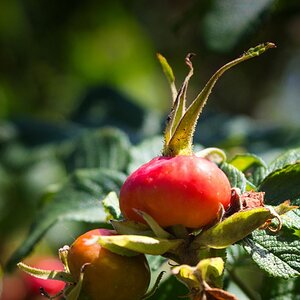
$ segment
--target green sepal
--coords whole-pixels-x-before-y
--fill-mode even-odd
[[[172,133],[172,137],[165,139],[165,143],[163,151],[163,155],[167,156],[186,155],[192,155],[192,147],[193,137],[197,121],[202,111],[213,88],[217,81],[224,72],[228,70],[232,67],[242,62],[257,56],[265,52],[267,49],[276,47],[273,43],[265,43],[250,49],[238,58],[228,63],[219,69],[210,79],[202,90],[188,108],[180,120],[176,128]],[[170,117],[172,118],[172,114]]]
[[[160,272],[156,279],[154,284],[152,288],[142,297],[142,300],[148,299],[149,298],[153,296],[157,290],[159,286],[159,282],[160,283],[163,276],[165,272],[166,271],[161,271],[163,272]]]
[[[67,295],[66,296],[66,300],[78,300],[82,289],[82,285],[84,277],[84,270],[86,265],[84,265],[81,270],[78,281],[77,281],[75,286],[71,288]]]
[[[174,225],[170,227],[169,228],[169,229],[173,236],[179,239],[188,239],[190,234],[189,230],[184,226],[179,224],[175,225]]]
[[[130,220],[124,220],[118,221],[114,220],[110,220],[110,222],[115,230],[117,231],[119,235],[139,235],[150,236],[154,236],[154,234],[152,230],[146,225],[141,223]]]
[[[212,257],[214,258],[209,258],[201,260],[197,265],[193,267],[188,265],[181,265],[173,268],[172,273],[176,275],[178,279],[184,283],[188,286],[190,290],[195,289],[199,289],[203,288],[203,283],[204,281],[210,285],[219,287],[224,270],[224,260],[220,257]]]
[[[151,216],[146,213],[142,211],[134,210],[137,211],[139,215],[140,214],[147,223],[152,230],[156,237],[165,239],[169,239],[172,238],[172,235],[163,229]]]
[[[98,242],[99,240],[100,245],[109,250],[118,254],[128,256],[136,255],[139,253],[154,255],[161,255],[167,252],[171,251],[175,251],[178,246],[183,243],[183,240],[177,239],[172,240],[136,235],[117,235],[115,236],[100,236]]]
[[[70,273],[69,267],[68,264],[68,254],[70,247],[67,245],[65,245],[65,246],[59,249],[58,252],[60,261],[62,262],[64,266],[64,270],[68,273]]]
[[[113,192],[108,193],[106,197],[102,200],[102,204],[104,208],[104,210],[107,215],[107,220],[112,220],[110,219],[118,220],[122,218],[121,210],[120,209],[119,204],[119,200],[117,195],[116,192],[112,191]]]
[[[200,246],[204,246],[212,248],[219,249],[225,248],[231,245],[244,238],[251,233],[251,232],[265,224],[267,221],[275,217],[278,218],[278,215],[275,211],[265,207],[260,207],[258,208],[249,209],[237,212],[227,218],[221,222],[206,230],[200,233],[195,239],[194,243]]]
[[[218,148],[212,147],[208,148],[206,148],[195,153],[195,156],[205,158],[209,160],[218,164],[226,161],[226,155],[224,151]]]
[[[34,277],[42,279],[47,279],[63,281],[67,283],[72,283],[75,281],[74,280],[71,274],[63,271],[57,270],[45,270],[37,268],[31,267],[21,262],[16,265],[21,269],[21,270]]]
[[[201,271],[201,275],[202,277],[207,283],[216,287],[221,287],[222,285],[222,278],[224,270],[224,262],[222,258],[220,257],[211,257],[213,258],[209,258],[201,260],[197,266],[197,268]]]
[[[278,215],[282,215],[288,212],[298,208],[298,206],[294,205],[290,205],[290,202],[291,201],[287,200],[282,203],[274,207],[274,209]]]
[[[177,266],[172,269],[172,272],[178,279],[179,280],[189,287],[190,290],[195,289],[193,288],[198,289],[200,286],[202,281],[201,276],[201,272],[200,274],[196,267],[194,267],[187,265],[179,265],[181,266]]]
[[[174,133],[175,132],[178,125],[185,112],[186,108],[186,93],[188,86],[189,81],[193,74],[193,68],[192,64],[190,60],[193,54],[188,54],[186,57],[185,61],[189,68],[190,69],[184,81],[173,102],[173,103],[170,114],[169,114],[168,118],[164,135],[165,141],[164,146],[168,145],[168,144]]]
[[[177,90],[175,84],[175,77],[172,69],[167,60],[164,56],[159,53],[157,53],[157,58],[159,62],[160,63],[164,73],[170,85],[173,101],[175,101],[177,94]]]

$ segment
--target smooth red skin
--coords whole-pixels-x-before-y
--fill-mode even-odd
[[[87,263],[91,263],[85,269],[84,273],[83,288],[83,293],[88,296],[90,300],[140,300],[147,290],[150,280],[150,270],[146,259],[144,255],[140,255],[132,257],[123,256],[115,254],[104,248],[97,242],[97,237],[115,235],[115,231],[104,229],[94,229],[80,236],[71,246],[68,255],[68,263],[71,273],[75,280],[79,278],[81,267]]]
[[[64,289],[65,285],[62,281],[36,278],[28,274],[23,273],[24,279],[28,288],[32,292],[30,293],[37,295],[41,295],[40,290],[41,286],[49,295],[54,295]],[[36,268],[47,270],[64,270],[64,267],[62,263],[58,258],[52,257],[34,257],[25,262],[29,265]]]
[[[128,177],[121,189],[120,194],[120,207],[122,212],[126,219],[132,220],[145,223],[143,219],[135,210],[143,211],[153,217],[160,226],[166,227],[180,224],[189,228],[200,228],[212,222],[216,218],[221,203],[226,210],[230,202],[231,194],[231,186],[225,174],[212,162],[206,159],[193,156],[158,157],[143,165]]]

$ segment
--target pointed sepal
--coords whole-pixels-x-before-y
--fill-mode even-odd
[[[17,264],[17,265],[21,270],[34,277],[42,279],[47,279],[63,281],[67,283],[72,283],[75,281],[74,280],[71,274],[67,272],[58,270],[45,270],[29,266],[24,263],[21,262]]]
[[[84,276],[84,272],[85,268],[88,264],[86,264],[82,266],[78,280],[74,286],[69,290],[66,296],[66,300],[77,300],[81,298],[79,298],[81,293]]]
[[[186,108],[186,94],[190,78],[192,77],[193,73],[193,66],[190,59],[194,54],[190,53],[186,56],[185,62],[189,68],[189,71],[181,87],[176,95],[175,99],[174,99],[170,114],[169,114],[164,135],[164,147],[168,147],[167,146],[174,133],[175,132],[178,125],[185,112]],[[167,151],[164,148],[163,152]]]
[[[151,236],[155,236],[154,232],[146,225],[135,221],[129,220],[124,220],[118,221],[114,220],[110,220],[110,222],[115,230],[119,235],[136,235]]]
[[[162,54],[158,53],[157,54],[157,58],[159,62],[168,81],[170,85],[172,96],[173,101],[175,101],[177,94],[177,90],[175,84],[175,77],[172,69],[167,60]]]
[[[155,235],[155,236],[159,238],[168,239],[172,238],[172,235],[163,229],[150,215],[142,211],[140,211],[134,210],[136,211],[141,215],[151,229]]]
[[[193,137],[197,122],[200,115],[214,86],[223,73],[239,63],[260,55],[270,48],[274,48],[276,46],[272,43],[265,43],[257,46],[246,51],[243,55],[236,59],[226,64],[218,70],[216,72],[209,80],[205,86],[188,108],[178,123],[175,130],[172,130],[172,134],[170,138],[166,138],[163,153],[164,156],[191,155],[192,153],[192,147]]]
[[[100,245],[109,250],[120,255],[128,256],[132,256],[136,255],[140,253],[154,255],[161,255],[167,252],[171,251],[175,251],[183,242],[183,240],[177,239],[172,240],[145,236],[133,235],[117,235],[113,236],[100,236],[98,242],[99,240]]]
[[[274,218],[279,218],[278,214],[273,210],[266,207],[257,207],[259,208],[248,209],[237,212],[233,214],[221,222],[220,222],[206,230],[205,230],[198,235],[193,243],[197,244],[201,247],[202,246],[218,249],[226,248],[227,247],[246,237],[248,235],[253,231],[259,228],[265,224],[265,223]]]
[[[149,298],[153,296],[157,290],[159,286],[159,282],[160,283],[165,272],[166,271],[162,271],[157,277],[155,282],[153,286],[142,298],[142,300],[148,299]]]

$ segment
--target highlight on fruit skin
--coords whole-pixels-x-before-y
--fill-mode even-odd
[[[198,157],[194,155],[188,156],[179,155],[174,157],[158,157],[143,165],[129,176],[123,185],[120,192],[120,207],[125,218],[135,221],[145,223],[138,211],[144,212],[150,215],[160,226],[165,227],[176,225],[182,225],[188,228],[199,228],[209,224],[215,220],[221,205],[226,209],[230,203],[231,195],[231,186],[226,176],[220,168],[215,164],[206,159]]]

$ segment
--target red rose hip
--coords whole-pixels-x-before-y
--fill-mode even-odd
[[[161,227],[166,227],[180,224],[189,228],[200,228],[212,222],[216,217],[221,205],[226,209],[230,203],[231,193],[231,187],[228,179],[221,169],[215,164],[209,160],[192,155],[187,156],[182,155],[171,157],[158,157],[143,165],[129,176],[123,185],[120,192],[120,207],[125,218],[140,222],[145,222],[136,210],[145,212],[155,219]]]

